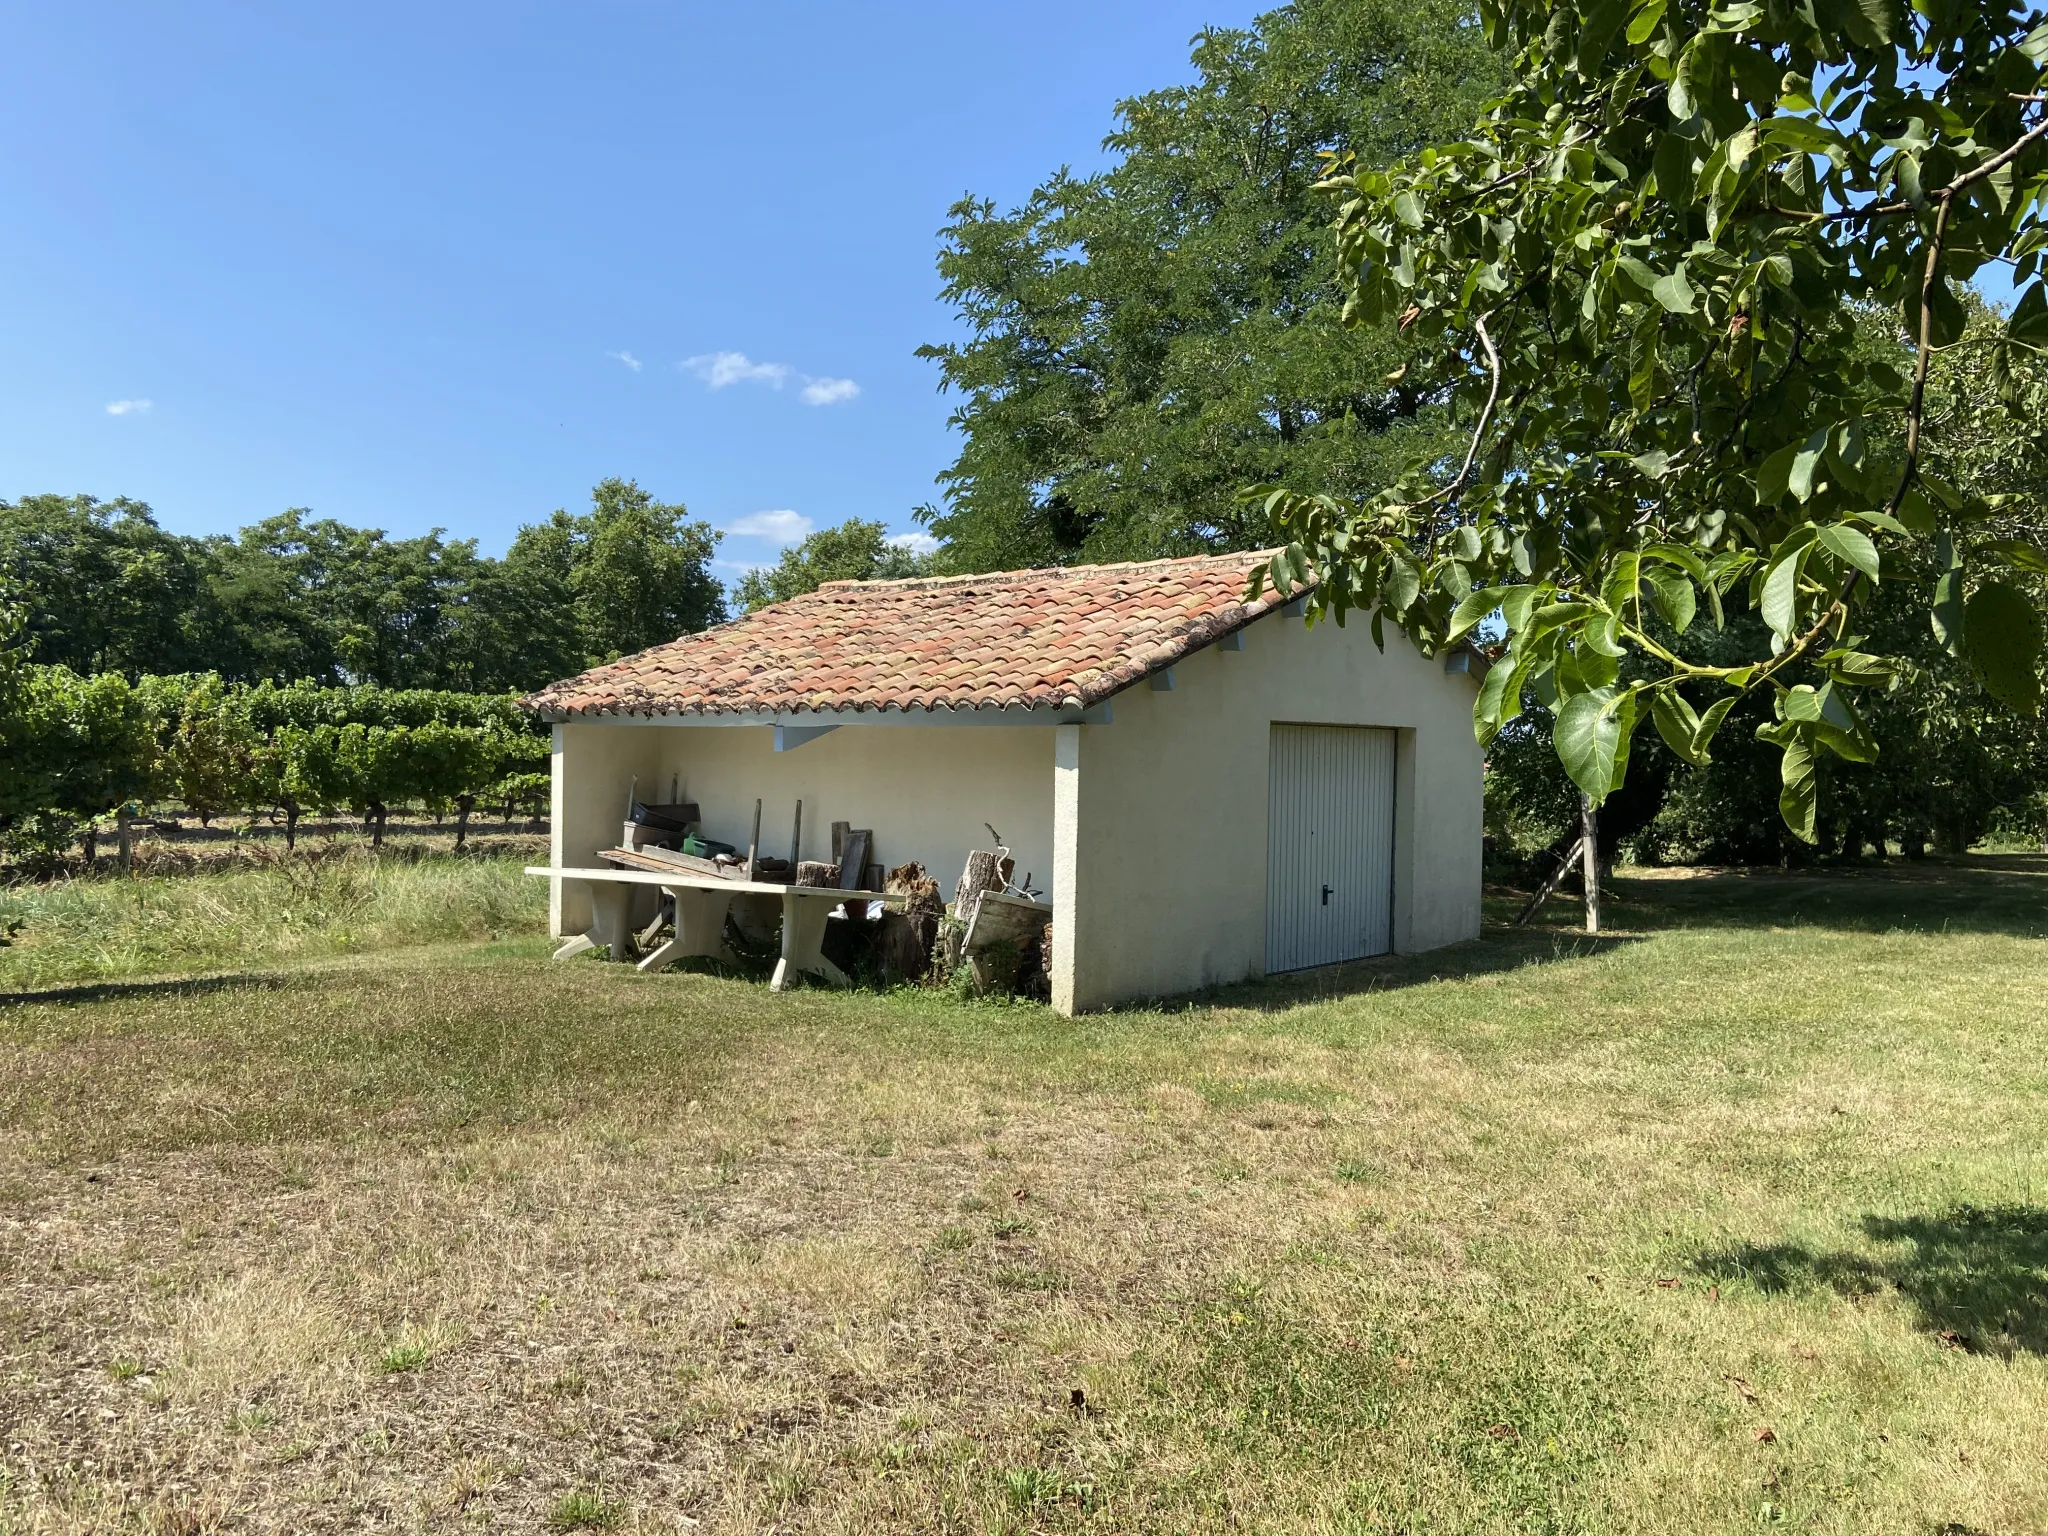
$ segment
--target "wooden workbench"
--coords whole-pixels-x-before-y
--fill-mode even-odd
[[[675,933],[671,939],[638,962],[641,971],[657,971],[686,956],[709,956],[731,962],[735,960],[724,941],[724,924],[734,895],[773,895],[781,898],[783,914],[781,952],[770,986],[772,991],[786,990],[800,973],[814,975],[834,986],[850,986],[850,979],[821,952],[825,924],[833,908],[847,900],[899,903],[905,898],[884,893],[732,879],[686,871],[528,866],[527,875],[577,880],[589,883],[593,914],[592,928],[567,940],[554,954],[557,961],[605,947],[613,959],[626,959],[631,951],[630,885],[655,885],[672,897],[675,904]]]

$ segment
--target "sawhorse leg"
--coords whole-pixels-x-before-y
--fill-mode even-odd
[[[565,960],[597,948],[607,948],[612,960],[631,959],[631,939],[629,928],[630,890],[623,884],[592,881],[590,885],[590,899],[592,906],[592,926],[583,934],[570,938],[553,954],[555,960]]]
[[[701,955],[732,962],[734,957],[724,941],[724,926],[732,898],[730,894],[713,890],[685,887],[673,888],[663,887],[664,892],[674,898],[675,926],[672,938],[640,961],[638,969],[643,972],[656,972],[682,958]]]
[[[851,986],[851,979],[822,953],[822,940],[828,918],[837,901],[829,891],[800,896],[796,892],[812,888],[789,887],[783,897],[782,951],[770,984],[772,991],[783,991],[793,986],[798,973],[814,974],[837,988]]]

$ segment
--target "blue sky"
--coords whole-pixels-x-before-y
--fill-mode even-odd
[[[0,250],[0,498],[47,490],[143,498],[178,532],[225,532],[292,505],[404,535],[440,526],[499,552],[519,523],[583,503],[597,478],[619,473],[733,531],[724,551],[736,565],[771,557],[779,538],[858,514],[904,532],[953,453],[934,369],[911,353],[953,333],[932,266],[946,207],[968,190],[1012,204],[1058,165],[1096,166],[1116,98],[1188,79],[1187,40],[1204,24],[1241,25],[1261,7],[1222,0],[921,5],[892,1],[862,5],[12,5],[0,19],[9,88],[0,95],[0,202],[10,234]]]

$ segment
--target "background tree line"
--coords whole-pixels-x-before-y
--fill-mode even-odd
[[[502,559],[480,555],[474,540],[448,540],[438,531],[407,540],[290,510],[228,536],[189,537],[164,530],[144,502],[40,494],[0,505],[0,590],[25,611],[27,659],[86,675],[209,672],[231,682],[292,681],[487,692],[524,690],[723,620],[726,595],[709,568],[721,535],[626,480],[608,479],[594,489],[589,510],[522,526]]]

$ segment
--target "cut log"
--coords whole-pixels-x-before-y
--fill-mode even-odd
[[[971,922],[975,902],[981,893],[992,890],[1000,891],[1007,882],[1002,868],[1006,861],[995,851],[973,850],[968,854],[965,866],[956,887],[953,905],[956,916],[963,922]]]

